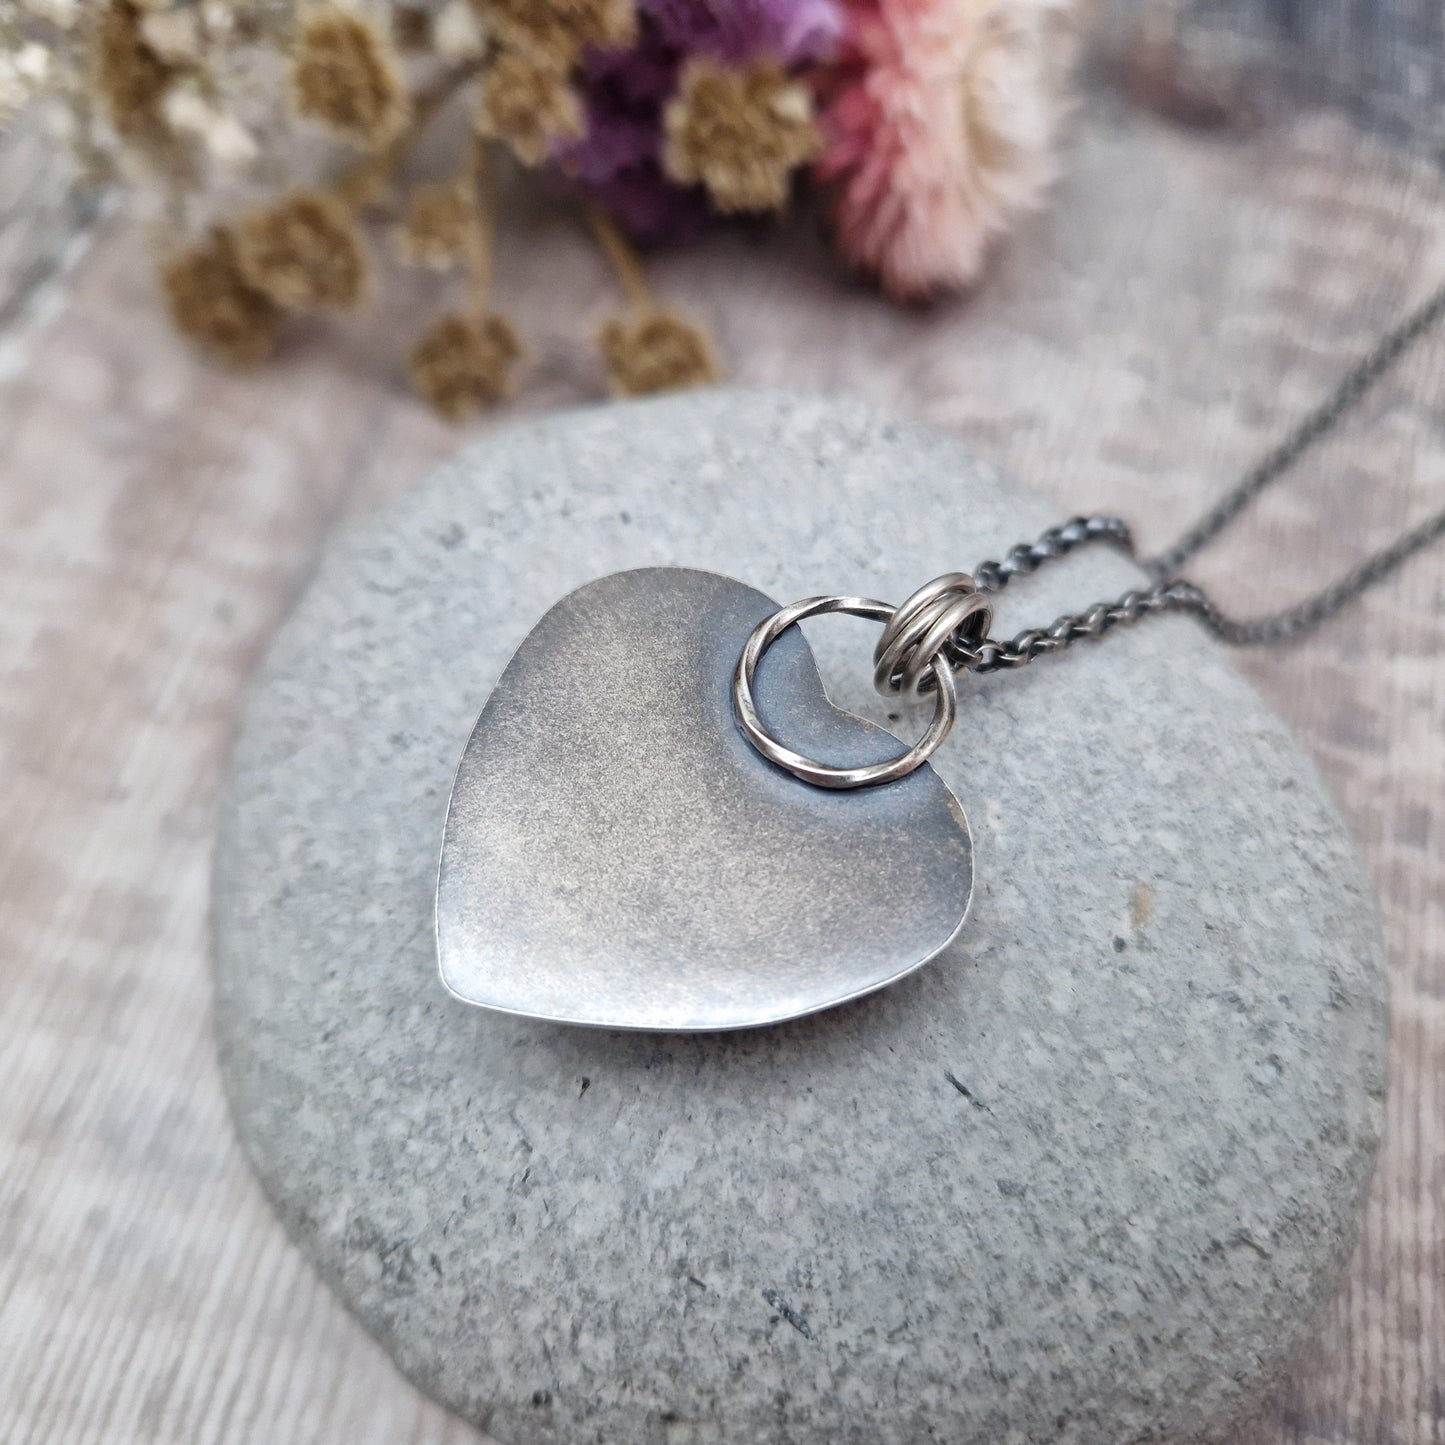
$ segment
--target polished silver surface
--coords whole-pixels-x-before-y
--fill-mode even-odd
[[[951,731],[956,715],[956,692],[952,670],[945,658],[929,658],[928,667],[936,682],[936,704],[933,718],[920,741],[886,761],[859,766],[839,766],[816,760],[779,741],[762,719],[757,708],[753,687],[756,670],[774,641],[802,621],[815,616],[838,613],[887,622],[895,615],[893,607],[873,599],[843,596],[826,596],[804,599],[779,610],[758,624],[747,638],[735,667],[732,686],[733,707],[740,730],[763,757],[811,785],[837,790],[869,787],[897,781],[923,765]]]
[[[962,809],[938,775],[926,765],[889,787],[834,792],[807,784],[765,761],[739,731],[730,701],[734,667],[749,632],[779,609],[767,596],[725,576],[680,569],[648,569],[607,576],[563,598],[533,629],[498,681],[465,749],[449,805],[437,890],[437,945],[442,978],[450,992],[473,1004],[548,1020],[620,1028],[684,1031],[733,1029],[782,1021],[864,995],[909,973],[947,947],[963,924],[972,888],[972,845]],[[804,637],[789,627],[756,666],[755,695],[768,726],[829,765],[854,769],[887,759],[900,745],[891,734],[830,704]]]

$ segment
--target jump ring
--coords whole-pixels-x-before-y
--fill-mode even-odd
[[[972,577],[964,572],[945,573],[916,590],[895,610],[874,651],[875,689],[885,696],[926,691],[932,679],[928,666],[942,652],[953,666],[960,666],[959,643],[976,644],[986,638],[993,616],[992,600],[978,590]]]
[[[856,597],[832,596],[808,598],[781,609],[762,621],[748,637],[734,674],[732,692],[737,723],[746,738],[762,755],[804,781],[820,787],[839,790],[873,786],[901,779],[922,765],[946,738],[956,720],[956,688],[952,666],[941,654],[928,665],[936,684],[936,704],[933,718],[921,739],[901,754],[880,763],[851,768],[822,764],[782,744],[767,730],[758,713],[752,690],[756,669],[768,647],[788,628],[812,616],[840,613],[887,623],[897,610],[878,600]]]

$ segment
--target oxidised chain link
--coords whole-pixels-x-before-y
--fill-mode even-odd
[[[1144,565],[1157,580],[1151,588],[1130,590],[1114,601],[1100,602],[1082,612],[1063,616],[1045,629],[1027,629],[1006,643],[990,637],[976,643],[958,636],[945,649],[953,665],[981,673],[1020,667],[1042,655],[1065,649],[1076,640],[1098,638],[1113,628],[1159,613],[1182,610],[1197,615],[1218,638],[1234,646],[1280,643],[1310,631],[1445,533],[1445,509],[1428,519],[1313,596],[1285,611],[1253,619],[1233,619],[1201,588],[1177,576],[1177,568],[1215,538],[1253,500],[1325,436],[1434,324],[1445,318],[1444,285],[1349,372],[1333,394],[1241,479],[1201,520],[1168,549]],[[1042,534],[1035,543],[1015,546],[1002,561],[985,561],[973,573],[979,591],[998,592],[1015,576],[1024,575],[1088,542],[1105,541],[1135,555],[1130,529],[1121,519],[1107,516],[1077,517]]]

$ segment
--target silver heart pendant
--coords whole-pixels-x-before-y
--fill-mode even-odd
[[[837,792],[811,786],[764,759],[743,736],[734,717],[731,686],[743,643],[779,605],[734,579],[695,570],[657,568],[610,575],[568,594],[542,618],[510,661],[479,718],[458,768],[447,815],[437,888],[436,925],[441,978],[460,1000],[505,1012],[571,1024],[667,1031],[726,1030],[779,1022],[857,998],[901,978],[944,950],[963,925],[972,889],[972,843],[961,805],[929,765],[883,787]],[[756,669],[755,696],[771,727],[826,764],[858,768],[897,751],[897,738],[828,701],[810,648],[795,626],[779,637]]]

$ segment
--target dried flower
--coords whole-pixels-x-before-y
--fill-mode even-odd
[[[257,159],[259,151],[256,141],[235,116],[214,106],[196,90],[184,85],[176,85],[167,93],[163,108],[164,119],[175,133],[197,139],[203,144],[208,155],[220,165],[231,170],[241,170]]]
[[[666,140],[664,167],[670,177],[685,184],[703,183],[717,208],[725,212],[779,209],[786,201],[791,170],[815,156],[820,144],[808,89],[790,78],[777,61],[763,60],[741,71],[704,59],[693,59],[684,68],[678,94],[664,109]]]
[[[840,247],[849,259],[880,276],[885,290],[896,299],[912,299],[972,282],[981,267],[989,240],[1005,230],[1019,212],[1035,205],[1054,174],[1052,143],[1061,107],[1062,75],[1073,48],[1069,0],[852,0],[847,58],[841,64],[822,118],[827,144],[817,171],[837,186],[834,213]]]
[[[474,5],[505,42],[518,49],[547,55],[560,65],[569,67],[586,48],[617,49],[631,45],[637,37],[637,11],[633,0],[473,0]]]
[[[645,244],[673,244],[693,238],[703,230],[709,218],[705,192],[699,187],[680,187],[662,172],[662,105],[675,91],[679,64],[677,54],[658,38],[655,27],[647,26],[637,45],[627,51],[589,52],[581,71],[586,110],[586,133],[579,141],[557,148],[553,159],[635,240]]]
[[[139,30],[144,43],[164,62],[181,65],[195,61],[199,56],[201,44],[200,20],[196,10],[187,7],[163,10],[149,10],[139,16]]]
[[[48,75],[51,65],[51,53],[37,42],[27,42],[12,53],[0,48],[0,125],[16,114],[31,97],[40,90]]]
[[[249,283],[238,265],[236,244],[230,232],[218,227],[204,240],[172,256],[162,267],[162,283],[175,329],[221,359],[238,366],[260,363],[272,352],[283,314],[272,300]]]
[[[161,104],[173,77],[173,69],[146,43],[141,30],[142,12],[129,0],[110,0],[101,16],[96,37],[95,67],[96,83],[117,134],[131,139],[152,138],[164,132]]]
[[[391,16],[391,38],[400,51],[429,51],[434,45],[434,17],[431,11],[420,6],[399,3],[394,9]]]
[[[493,313],[474,320],[457,314],[444,314],[423,335],[411,353],[411,373],[418,392],[442,415],[456,422],[482,406],[503,398],[509,390],[511,370],[523,352],[513,327],[502,317]]]
[[[358,146],[377,150],[396,137],[409,121],[409,103],[388,44],[369,23],[342,10],[328,9],[315,15],[303,26],[293,54],[291,79],[294,106],[299,115],[319,122]]]
[[[235,227],[238,265],[248,282],[280,305],[293,309],[348,308],[357,305],[364,294],[366,275],[365,254],[351,214],[336,198],[322,191],[295,191],[274,204],[242,217]]]
[[[638,396],[711,384],[718,379],[718,368],[712,348],[705,333],[673,312],[652,309],[639,317],[619,317],[608,320],[599,331],[598,340],[607,368],[611,388],[617,396]]]
[[[487,35],[479,10],[466,0],[449,0],[434,18],[432,29],[432,42],[436,53],[445,59],[460,63],[479,59],[486,53]]]
[[[454,182],[429,184],[418,188],[411,198],[405,218],[397,233],[398,246],[403,258],[411,264],[446,270],[463,254],[471,227],[476,223],[476,205],[464,187]]]
[[[504,140],[525,164],[538,165],[558,142],[581,136],[584,126],[580,99],[569,83],[567,69],[545,53],[525,53],[504,48],[485,70],[477,125],[482,134]]]
[[[641,9],[667,44],[682,54],[706,56],[738,66],[762,58],[775,59],[788,69],[830,57],[844,33],[844,15],[838,0],[639,0]]]

